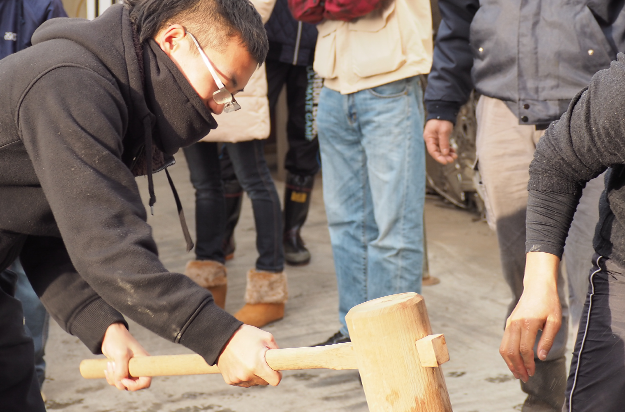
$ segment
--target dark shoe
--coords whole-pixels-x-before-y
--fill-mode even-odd
[[[301,176],[289,173],[287,179],[285,189],[283,221],[284,225],[283,243],[285,260],[287,264],[297,266],[305,265],[310,262],[311,256],[300,236],[300,231],[307,218],[310,204],[310,198],[314,182],[314,176]]]
[[[292,266],[302,266],[306,265],[310,262],[311,256],[310,252],[305,246],[303,241],[299,235],[299,228],[294,230],[284,233],[283,242],[285,262]]]
[[[350,337],[345,335],[340,331],[336,333],[324,342],[312,346],[324,346],[342,343],[352,342],[351,341]]]
[[[233,258],[236,245],[234,238],[234,231],[239,219],[243,197],[243,190],[238,181],[239,180],[223,180],[224,189],[227,221],[226,222],[222,246],[222,250],[225,256],[225,260],[229,260]]]
[[[527,383],[521,382],[521,388],[528,396],[525,401],[522,408],[522,412],[561,412],[565,399],[565,394],[567,382],[566,361],[564,357],[555,360],[543,362],[536,360],[536,370],[534,375],[530,377]]]

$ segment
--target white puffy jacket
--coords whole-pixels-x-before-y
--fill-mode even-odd
[[[270,133],[270,126],[269,103],[267,97],[267,84],[265,67],[263,64],[253,75],[243,91],[236,95],[236,100],[241,105],[241,109],[235,112],[215,116],[219,126],[200,141],[207,142],[237,142],[258,139],[266,139]],[[273,10],[276,0],[250,0],[261,16],[264,24],[269,18]]]

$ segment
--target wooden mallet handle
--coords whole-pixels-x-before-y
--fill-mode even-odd
[[[349,369],[357,369],[357,366],[351,343],[338,344],[325,346],[281,349],[268,350],[266,354],[266,360],[269,366],[275,370],[328,369],[340,370]],[[209,366],[200,355],[191,354],[187,355],[154,356],[131,358],[129,365],[129,369],[131,377],[154,376],[166,376],[204,374],[215,374],[220,372],[217,366]],[[109,359],[90,359],[81,361],[80,368],[81,375],[87,379],[105,378],[104,370],[106,370]]]

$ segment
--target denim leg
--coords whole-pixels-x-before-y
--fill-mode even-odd
[[[196,259],[201,260],[213,260],[224,264],[225,258],[222,249],[222,240],[225,227],[226,216],[224,192],[222,183],[217,143],[208,143],[200,142],[183,149],[190,172],[190,180],[196,191]]]
[[[45,346],[47,341],[49,330],[49,315],[33,289],[18,259],[11,267],[10,269],[18,275],[15,296],[22,304],[27,332],[33,339],[35,355],[35,367],[39,386],[42,387],[45,379],[45,371],[46,365],[44,357],[45,353]]]
[[[423,253],[423,211],[425,196],[425,151],[422,133],[424,124],[424,113],[420,83],[416,76],[355,93],[357,116],[367,161],[366,167],[370,188],[377,236],[367,243],[367,300],[404,292],[421,292]]]
[[[344,95],[324,87],[321,92],[318,110],[318,135],[323,168],[323,191],[338,287],[339,301],[339,319],[341,323],[341,333],[348,335],[345,319],[346,313],[354,306],[365,301],[367,296],[366,279],[367,263],[366,246],[368,241],[376,237],[373,215],[373,209],[366,170],[366,155],[361,143],[361,135],[356,119],[350,115],[354,109],[354,95]]]
[[[252,202],[257,235],[256,245],[259,256],[256,263],[256,269],[261,271],[280,272],[284,270],[284,257],[282,241],[282,218],[280,200],[264,156],[264,142],[260,140],[225,144],[238,180]]]
[[[45,407],[40,392],[40,387],[37,380],[34,364],[33,341],[24,329],[22,306],[18,300],[11,296],[10,290],[16,280],[17,274],[8,271],[0,272],[0,334],[0,410],[10,412],[45,412]]]

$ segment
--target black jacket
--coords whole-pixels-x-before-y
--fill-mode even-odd
[[[33,37],[33,46],[0,61],[0,263],[0,270],[7,266],[2,257],[22,242],[21,257],[26,273],[50,313],[65,329],[81,338],[93,352],[98,352],[105,328],[122,313],[168,340],[179,342],[200,354],[210,363],[215,362],[223,346],[241,323],[215,305],[210,294],[183,275],[169,272],[160,262],[134,175],[165,167],[178,148],[195,143],[217,125],[212,115],[184,76],[152,39],[139,47],[130,24],[128,12],[122,5],[115,5],[94,21],[78,19],[56,19],[43,24]]]
[[[290,11],[287,0],[277,0],[271,16],[265,26],[270,44],[270,47],[267,59],[274,60],[295,65],[305,66],[312,65],[314,58],[314,53],[317,37],[317,30],[314,25],[307,23],[299,22],[295,20]]]
[[[473,87],[483,95],[506,101],[518,116],[521,124],[545,124],[557,119],[566,109],[570,100],[587,84],[594,73],[607,67],[619,51],[625,51],[625,13],[623,0],[528,0],[439,0],[442,19],[435,45],[433,66],[428,79],[428,86],[425,95],[428,117],[455,121],[460,106],[466,102]]]

